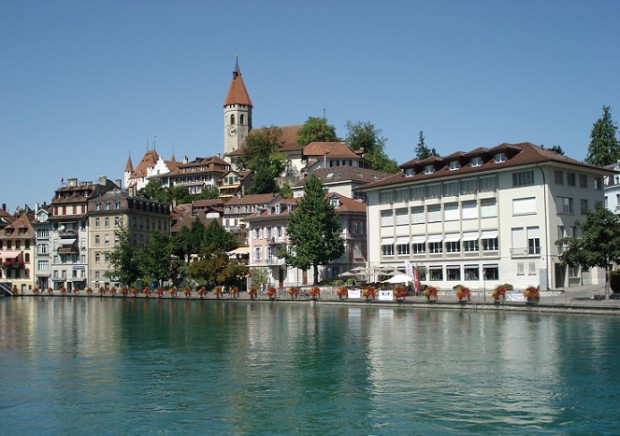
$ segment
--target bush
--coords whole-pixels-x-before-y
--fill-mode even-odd
[[[616,269],[609,272],[609,283],[610,287],[614,293],[620,293],[620,269]]]

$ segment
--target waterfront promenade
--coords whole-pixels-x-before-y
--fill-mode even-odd
[[[339,298],[336,293],[336,287],[322,287],[320,297],[316,300],[316,304],[341,304],[389,306],[407,308],[435,308],[468,310],[501,310],[524,311],[597,313],[601,314],[620,315],[620,300],[616,299],[604,298],[605,293],[602,286],[580,286],[558,291],[541,292],[541,297],[538,303],[531,305],[523,301],[513,301],[509,298],[499,304],[495,303],[489,292],[473,291],[469,301],[460,302],[453,290],[439,290],[437,301],[428,301],[426,297],[409,295],[402,301],[373,299],[367,302],[365,298]],[[164,300],[210,301],[247,302],[251,300],[247,292],[242,292],[236,299],[226,292],[218,299],[216,295],[210,292],[201,297],[195,290],[189,295],[185,295],[180,290],[176,296],[171,296],[167,291],[161,296],[153,294],[147,296],[142,293],[124,296],[119,294],[113,295],[108,292],[104,294],[95,293],[89,294],[83,292],[62,294],[56,290],[52,293],[43,293],[39,294],[27,293],[22,297],[49,298],[112,298]],[[270,303],[306,303],[313,300],[309,297],[304,295],[292,299],[285,290],[281,288],[273,301],[268,298],[266,294],[261,293],[252,301]],[[520,292],[514,291],[513,296],[520,298]]]

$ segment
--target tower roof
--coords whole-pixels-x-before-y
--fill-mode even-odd
[[[242,78],[242,75],[237,64],[233,73],[233,77],[227,94],[224,102],[224,106],[235,104],[240,104],[249,106],[253,107],[252,103]]]
[[[131,158],[131,156],[129,156],[126,165],[125,170],[126,171],[124,172],[133,173],[134,170]]]

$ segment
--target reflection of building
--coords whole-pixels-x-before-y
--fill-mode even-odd
[[[134,247],[139,247],[147,241],[156,229],[166,235],[170,234],[170,210],[168,204],[137,197],[130,197],[126,191],[112,190],[88,201],[87,227],[88,231],[88,271],[87,278],[88,286],[96,289],[101,287],[120,286],[117,278],[110,277],[106,274],[110,269],[110,254],[118,241],[116,232],[124,226],[128,232],[129,239]]]
[[[104,177],[100,177],[98,183],[86,182],[80,182],[76,179],[69,179],[68,182],[55,191],[55,195],[52,201],[51,232],[50,237],[52,254],[51,273],[52,287],[57,290],[63,287],[69,292],[74,288],[82,289],[86,287],[88,272],[88,262],[87,253],[89,244],[88,219],[88,201],[109,191],[120,188],[113,182]]]
[[[446,157],[431,157],[424,160],[412,160],[401,165],[402,173],[358,189],[366,193],[368,201],[369,259],[372,266],[387,265],[401,265],[406,260],[427,270],[427,281],[446,289],[462,282],[473,288],[488,289],[502,283],[512,283],[517,289],[540,284],[541,288],[562,288],[575,284],[598,284],[602,277],[595,272],[583,274],[579,269],[562,266],[558,256],[562,253],[554,242],[565,236],[575,236],[576,222],[582,220],[587,210],[603,199],[602,177],[608,173],[601,168],[585,164],[530,143],[500,144],[492,149],[479,148],[466,153],[458,152]]]
[[[0,286],[6,290],[17,289],[18,292],[22,293],[32,289],[34,284],[34,263],[35,241],[35,233],[28,214],[24,213],[11,223],[5,226],[0,232]]]
[[[277,197],[269,205],[243,220],[248,224],[249,258],[249,267],[254,268],[268,268],[270,282],[280,287],[294,285],[313,283],[312,270],[307,274],[296,268],[287,267],[282,257],[278,256],[278,251],[287,249],[288,241],[286,230],[289,215],[299,199],[284,199]],[[336,193],[325,193],[338,214],[345,243],[345,251],[341,257],[332,261],[328,266],[319,268],[320,279],[331,280],[339,278],[342,273],[354,267],[364,265],[366,261],[366,206],[362,203]]]

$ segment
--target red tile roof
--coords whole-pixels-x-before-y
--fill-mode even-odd
[[[292,125],[288,126],[275,126],[281,130],[280,142],[277,147],[277,151],[285,153],[302,150],[297,143],[298,131],[304,126],[300,125]],[[241,156],[243,153],[243,146],[238,149],[228,153],[225,155],[232,157]],[[252,129],[249,135],[255,135],[262,134],[267,128],[255,128],[257,129]]]
[[[252,107],[252,103],[242,78],[242,74],[237,66],[233,72],[233,78],[230,85],[229,89],[224,102],[224,106],[236,104],[246,105]]]
[[[303,158],[322,157],[327,154],[331,158],[341,158],[358,159],[363,157],[363,151],[355,151],[344,142],[337,141],[339,142],[311,142],[303,148],[302,154]]]

